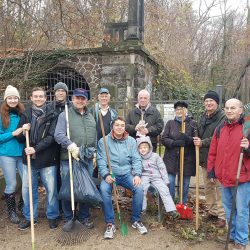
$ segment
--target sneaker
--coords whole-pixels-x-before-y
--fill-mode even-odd
[[[26,230],[27,229],[31,226],[31,222],[25,219],[25,220],[18,225],[18,229],[22,231]],[[34,221],[34,225],[38,224],[37,223],[37,221]]]
[[[175,210],[167,213],[169,217],[173,220],[177,220],[180,216],[180,214]]]
[[[58,225],[57,224],[57,220],[55,219],[48,219],[50,229],[56,229]]]
[[[86,218],[79,221],[87,228],[90,229],[94,228],[94,224],[92,220],[90,218]]]
[[[116,231],[115,225],[111,224],[107,224],[107,226],[106,230],[104,234],[104,239],[113,239],[114,235],[114,234]]]
[[[142,223],[143,222],[137,221],[136,221],[132,224],[132,228],[137,229],[137,230],[141,235],[142,233],[142,235],[147,233],[147,229],[146,228]]]

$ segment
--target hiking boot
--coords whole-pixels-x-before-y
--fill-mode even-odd
[[[48,219],[50,229],[56,229],[58,225],[57,224],[57,220],[55,219]]]
[[[242,245],[242,244],[237,243],[235,244],[234,245],[230,250],[245,250],[246,249],[246,245]]]
[[[31,222],[25,219],[25,220],[18,225],[18,229],[22,231],[26,230],[27,229],[31,226]],[[37,223],[37,221],[34,221],[34,225],[38,224]]]
[[[175,209],[174,211],[168,212],[167,215],[173,220],[177,220],[180,216],[180,215]]]
[[[147,229],[146,228],[143,224],[143,223],[139,221],[135,221],[132,225],[132,228],[137,229],[137,230],[141,235],[142,233],[142,235],[147,233]]]
[[[215,224],[216,227],[219,228],[224,228],[226,225],[226,220],[219,218],[218,218],[217,222]]]
[[[107,226],[106,230],[104,234],[104,239],[113,239],[114,235],[114,234],[116,231],[115,225],[111,224],[107,224]]]
[[[90,229],[94,228],[94,224],[92,220],[90,218],[86,218],[79,221],[87,228]]]
[[[217,241],[223,244],[226,244],[227,236],[228,235],[222,235],[224,236],[219,236],[216,238],[216,242]],[[233,239],[229,239],[229,244],[234,244],[234,240]]]

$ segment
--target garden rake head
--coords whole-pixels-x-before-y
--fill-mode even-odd
[[[82,223],[77,220],[73,218],[73,219],[66,223],[65,224],[62,229],[58,233],[56,241],[63,246],[69,246],[78,245],[86,241],[92,236],[93,232],[93,230],[87,229]]]

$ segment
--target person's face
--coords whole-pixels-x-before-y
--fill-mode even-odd
[[[182,117],[183,111],[185,116],[187,113],[187,109],[184,107],[179,107],[177,106],[175,110],[175,116],[178,117]]]
[[[113,126],[113,131],[115,135],[115,136],[119,138],[119,137],[123,136],[123,135],[125,131],[125,122],[121,120],[116,120]]]
[[[67,93],[66,92],[64,89],[57,89],[55,92],[55,100],[58,102],[65,102],[66,100]]]
[[[149,151],[150,149],[148,143],[141,143],[139,146],[139,151],[141,155],[146,155]]]
[[[103,94],[99,94],[98,97],[99,102],[101,106],[107,106],[109,102],[110,98],[110,94],[106,93],[101,93]]]
[[[213,113],[218,107],[218,105],[216,101],[210,98],[206,98],[204,102],[204,104],[206,111],[211,112],[209,113]]]
[[[239,119],[241,114],[243,113],[243,106],[242,108],[241,103],[235,100],[228,100],[225,104],[225,109],[224,107],[225,114],[228,119],[228,120],[233,121],[235,121]]]
[[[78,96],[73,96],[72,99],[73,106],[78,110],[82,110],[81,111],[86,107],[87,103],[87,99],[86,97]]]
[[[44,91],[38,90],[37,91],[33,91],[31,96],[31,100],[33,104],[37,107],[41,107],[45,104],[46,100],[46,97]]]
[[[146,108],[149,103],[150,99],[148,95],[145,93],[141,93],[139,97],[138,98],[138,102],[140,107],[142,108]]]
[[[14,108],[18,105],[19,99],[18,97],[14,96],[10,96],[6,98],[6,102],[7,104],[10,108]]]

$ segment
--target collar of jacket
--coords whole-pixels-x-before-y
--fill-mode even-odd
[[[229,121],[226,117],[225,124],[230,126],[231,125],[240,124],[240,125],[244,123],[244,114],[241,114],[239,119],[236,121],[230,122],[232,121]]]
[[[78,114],[82,115],[82,116],[88,114],[89,113],[89,109],[86,107],[84,107],[84,113],[82,114],[72,105],[72,109]]]
[[[119,139],[115,137],[113,129],[112,129],[111,133],[111,137],[113,140],[122,141],[127,139],[129,135],[129,133],[125,131],[122,138],[120,139]]]
[[[145,114],[153,114],[154,112],[151,107],[152,106],[148,107],[149,108],[145,109]],[[135,113],[142,115],[141,114],[141,109],[137,107],[135,109]]]

